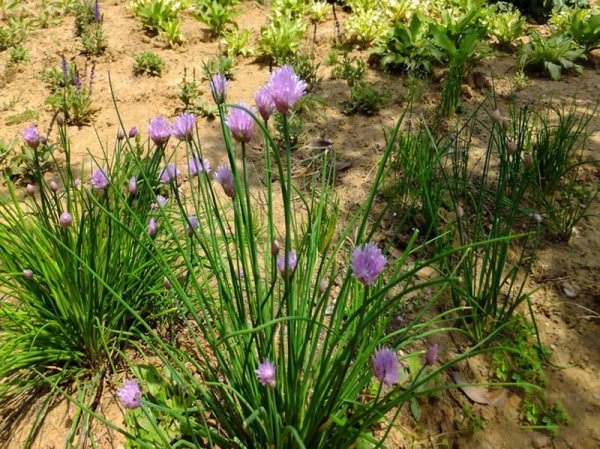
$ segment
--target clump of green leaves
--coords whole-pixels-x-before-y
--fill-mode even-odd
[[[386,36],[371,53],[381,66],[387,69],[412,72],[430,73],[433,63],[441,58],[440,52],[433,42],[431,38],[429,21],[422,14],[416,13],[412,17],[409,26],[397,21],[388,31]]]
[[[346,40],[351,43],[355,43],[363,47],[367,46],[384,36],[388,28],[388,21],[386,15],[387,4],[384,4],[378,0],[350,0],[346,2],[352,9],[352,13],[348,19],[344,24]]]
[[[335,79],[342,79],[346,81],[349,87],[352,87],[360,81],[364,79],[367,65],[363,60],[357,57],[351,57],[347,54],[344,54],[342,61],[332,69],[332,77]]]
[[[95,0],[80,0],[74,4],[71,8],[75,15],[74,28],[75,35],[81,37],[87,27],[95,23],[96,22],[94,10],[95,6]]]
[[[229,1],[213,0],[199,0],[196,8],[197,12],[197,19],[209,27],[212,37],[219,37],[226,31],[229,26],[237,27],[235,19],[239,14],[240,12],[234,8],[233,2]]]
[[[235,57],[240,56],[245,57],[253,55],[255,50],[250,43],[250,39],[252,35],[252,30],[248,29],[244,29],[240,30],[227,30],[222,33],[222,38],[220,42],[223,48],[224,53],[228,56]]]
[[[486,22],[488,30],[488,35],[495,38],[499,47],[504,50],[512,50],[518,39],[523,35],[525,19],[515,7],[507,7],[502,10],[496,12],[494,8],[489,8],[490,17]]]
[[[562,31],[571,36],[576,43],[581,46],[588,52],[600,47],[600,8],[597,7],[592,9],[565,9],[553,17],[553,21],[558,27]]]
[[[272,17],[269,23],[261,29],[260,38],[258,43],[260,51],[272,62],[279,63],[285,61],[285,59],[298,53],[302,45],[302,41],[305,35],[307,25],[304,20],[291,18],[287,15],[277,16]]]
[[[86,55],[93,55],[97,56],[103,54],[108,46],[108,42],[105,36],[101,23],[95,22],[85,27],[81,35],[81,41]]]
[[[204,67],[204,71],[209,79],[211,74],[219,73],[223,75],[228,79],[232,80],[236,78],[235,77],[234,69],[236,62],[235,58],[232,56],[220,56],[212,58],[205,62]]]
[[[132,10],[141,20],[144,26],[149,33],[153,35],[161,34],[165,37],[170,47],[183,43],[184,37],[180,30],[180,20],[178,16],[183,6],[181,1],[174,0],[135,0],[131,5]]]
[[[29,53],[27,49],[21,45],[17,45],[19,46],[9,48],[9,53],[8,64],[14,66],[29,61]]]
[[[350,88],[350,98],[343,103],[343,112],[346,114],[357,114],[369,116],[376,115],[379,111],[386,101],[386,95],[366,81],[360,81],[351,87]]]
[[[218,112],[217,108],[214,104],[205,102],[201,97],[204,93],[200,88],[196,80],[196,74],[194,69],[192,72],[192,79],[187,79],[187,70],[184,70],[184,74],[182,82],[180,85],[180,89],[179,98],[184,105],[184,110],[195,114],[199,116],[210,118],[214,118]]]
[[[564,71],[571,71],[581,74],[584,68],[576,62],[581,59],[585,59],[585,50],[575,43],[573,39],[565,34],[561,33],[556,33],[548,37],[544,37],[536,31],[531,31],[529,40],[522,49],[518,59],[520,67],[525,70],[544,73],[549,75],[552,80],[559,80]]]
[[[27,36],[27,29],[25,24],[23,21],[13,17],[9,17],[7,25],[0,24],[0,51],[6,50],[6,49],[17,46],[25,40]]]
[[[145,74],[149,76],[161,76],[164,65],[164,61],[155,53],[151,51],[145,51],[138,55],[135,60],[134,73],[137,75],[141,75]]]
[[[320,86],[323,78],[318,73],[320,63],[316,62],[314,55],[310,55],[305,53],[300,53],[285,60],[285,64],[289,64],[294,68],[294,72],[303,80],[307,83],[307,89],[309,92],[314,91]]]

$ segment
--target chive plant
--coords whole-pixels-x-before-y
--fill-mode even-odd
[[[95,384],[117,362],[118,348],[124,347],[131,338],[139,316],[156,325],[167,311],[162,271],[153,262],[154,243],[163,239],[160,229],[153,233],[148,232],[148,221],[154,219],[151,204],[155,202],[161,147],[148,155],[139,141],[126,138],[121,130],[112,157],[95,161],[99,167],[93,171],[90,183],[81,180],[71,164],[70,142],[64,119],[58,118],[58,147],[63,150],[66,162],[53,181],[45,178],[38,156],[49,143],[33,126],[25,130],[22,136],[35,155],[31,170],[34,182],[25,189],[29,197],[22,202],[18,186],[7,180],[9,196],[0,200],[0,233],[3,243],[0,249],[0,282],[2,298],[0,302],[0,397],[4,400],[16,393],[34,391],[37,386],[62,385],[74,379],[94,379]],[[166,240],[161,245],[161,254],[176,265],[175,254]],[[142,158],[142,164],[132,166],[130,157],[133,153]],[[153,186],[148,189],[145,180]],[[96,395],[92,387],[91,398]]]
[[[324,153],[322,169],[307,191],[297,190],[292,181],[292,159],[287,114],[304,93],[305,85],[287,65],[273,72],[268,85],[257,94],[258,113],[243,104],[225,104],[227,81],[217,74],[210,84],[219,113],[225,152],[214,174],[204,170],[189,181],[187,194],[174,189],[171,193],[182,216],[205,217],[198,226],[191,226],[185,239],[167,219],[164,228],[178,247],[189,238],[196,244],[194,252],[180,251],[182,266],[195,274],[182,284],[158,246],[156,259],[171,287],[168,293],[188,337],[185,351],[161,338],[142,318],[145,359],[160,360],[160,365],[150,368],[131,362],[131,377],[136,377],[136,384],[129,382],[118,392],[123,406],[129,409],[127,434],[139,447],[196,447],[351,448],[361,439],[382,447],[390,427],[375,438],[373,428],[391,410],[398,412],[405,401],[439,388],[432,381],[439,373],[478,348],[443,363],[417,349],[430,335],[452,328],[446,321],[452,310],[437,316],[432,307],[440,294],[456,279],[451,275],[417,281],[416,274],[453,253],[454,249],[441,252],[432,259],[414,260],[413,255],[421,250],[414,235],[402,255],[396,259],[387,256],[387,246],[379,244],[370,220],[381,221],[371,211],[386,163],[397,140],[401,119],[392,132],[366,201],[344,228],[331,231],[331,214],[335,212],[332,154]],[[389,330],[402,301],[425,287],[434,287],[429,302],[400,329]],[[253,171],[247,155],[250,142],[261,136],[264,142],[264,170]],[[199,139],[190,131],[184,142],[188,160],[199,166],[205,161]],[[269,121],[276,110],[282,115],[284,146],[280,149],[271,138]],[[193,262],[198,253],[206,260],[199,269]],[[283,211],[283,223],[275,222],[275,211]],[[265,222],[264,232],[256,223]]]

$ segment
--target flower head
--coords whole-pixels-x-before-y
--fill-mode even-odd
[[[307,84],[296,75],[292,67],[287,65],[274,71],[270,76],[268,84],[268,89],[277,111],[283,114],[287,113],[306,92]]]
[[[266,385],[270,388],[275,388],[276,384],[276,376],[275,367],[273,363],[268,360],[264,360],[263,362],[259,364],[257,369],[255,371],[259,381],[262,385]]]
[[[173,131],[173,135],[177,138],[182,141],[190,141],[193,139],[193,135],[196,122],[196,116],[186,111],[181,114],[176,120],[172,127]]]
[[[72,215],[68,212],[64,212],[60,215],[59,219],[59,223],[61,227],[66,228],[70,226],[73,220],[73,219]]]
[[[57,182],[55,181],[50,181],[49,186],[50,190],[55,193],[57,192],[59,187]]]
[[[361,248],[356,248],[353,253],[352,260],[352,269],[355,276],[359,281],[365,285],[375,285],[376,280],[386,265],[387,261],[378,247],[372,244],[366,244]]]
[[[376,351],[372,357],[372,360],[375,377],[381,382],[388,386],[396,385],[399,381],[399,366],[397,356],[393,350],[385,348],[383,348]]]
[[[94,18],[94,21],[97,23],[101,23],[102,21],[102,17],[100,12],[98,0],[96,0],[94,6],[93,14]]]
[[[129,181],[128,186],[128,190],[131,195],[135,195],[137,191],[137,180],[135,176],[132,176]]]
[[[166,143],[171,135],[171,127],[169,123],[163,116],[158,116],[152,119],[148,127],[148,131],[150,138],[154,143],[156,145],[162,145]]]
[[[272,98],[268,87],[264,86],[258,91],[255,96],[255,102],[257,106],[259,112],[264,121],[267,121],[275,110],[275,105]]]
[[[162,170],[159,176],[159,180],[163,183],[169,183],[171,180],[176,181],[176,178],[180,176],[181,174],[180,170],[179,170],[174,163],[169,163],[167,167]]]
[[[224,75],[220,74],[214,74],[209,82],[210,89],[214,99],[215,103],[220,104],[224,103],[226,100],[228,81]]]
[[[279,255],[277,258],[277,266],[278,270],[282,275],[291,274],[295,270],[297,263],[297,257],[294,251],[291,251],[285,255]]]
[[[235,186],[233,176],[231,171],[228,166],[224,165],[220,165],[217,169],[214,176],[216,180],[222,187],[226,195],[230,197],[230,198],[234,198],[235,194]]]
[[[34,195],[36,190],[34,185],[32,184],[27,184],[26,187],[26,191],[27,195],[32,196]]]
[[[138,383],[134,380],[127,380],[124,384],[118,391],[119,400],[125,408],[130,409],[135,409],[141,406],[141,391]]]
[[[156,199],[156,203],[153,203],[151,206],[152,209],[157,209],[158,207],[162,207],[166,205],[167,201],[167,198],[162,195],[157,195]]]
[[[251,140],[254,129],[254,121],[251,115],[244,110],[237,107],[232,107],[227,120],[227,125],[230,129],[233,137],[240,143],[247,143]],[[241,102],[238,106],[248,107],[245,103]]]
[[[200,158],[199,156],[195,156],[188,161],[188,167],[190,176],[195,176],[198,174],[203,172],[210,173],[211,167],[209,161],[205,159]]]
[[[93,188],[101,190],[105,189],[109,185],[109,180],[107,175],[103,169],[97,168],[93,173],[91,179],[91,183]]]
[[[158,226],[155,219],[154,218],[150,218],[148,224],[148,234],[150,237],[154,237],[155,236],[158,229]]]
[[[189,236],[192,237],[194,234],[194,230],[198,228],[200,224],[198,219],[195,215],[191,215],[189,216],[188,217],[188,223],[186,224],[186,228]]]
[[[29,269],[24,269],[22,273],[23,273],[23,277],[28,280],[34,279],[33,278],[33,271]]]
[[[138,132],[138,131],[137,127],[133,126],[129,131],[128,135],[130,139],[131,138],[135,138],[137,136]]]
[[[36,150],[39,145],[41,138],[36,126],[33,125],[23,130],[22,135],[24,141],[31,149]]]
[[[426,364],[430,366],[435,364],[437,360],[438,354],[438,347],[439,347],[437,343],[434,343],[425,353],[425,358]]]
[[[116,135],[117,139],[117,140],[121,141],[125,138],[125,134],[123,130],[124,129],[119,128]]]

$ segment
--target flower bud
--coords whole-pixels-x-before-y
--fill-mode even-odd
[[[436,363],[438,354],[438,345],[439,344],[435,343],[426,351],[425,356],[425,360],[427,365],[430,366],[434,365]]]
[[[541,215],[538,213],[533,213],[532,212],[531,217],[536,223],[540,224],[542,221],[543,220]]]
[[[64,228],[66,228],[70,226],[73,220],[72,215],[68,212],[64,212],[60,215],[59,220],[59,224]]]
[[[495,110],[491,112],[490,117],[491,115],[492,120],[499,124],[500,124],[502,120],[502,116],[500,111],[498,110],[500,109],[495,109]]]
[[[122,141],[125,137],[124,131],[121,129],[119,129],[116,136],[119,141]]]
[[[501,126],[504,132],[508,131],[510,123],[508,119],[503,118],[501,122]]]
[[[527,169],[533,167],[534,163],[533,157],[532,155],[528,153],[529,154],[525,154],[523,158],[523,163]]]
[[[23,273],[23,277],[28,280],[31,280],[33,277],[33,271],[29,269],[24,269],[22,273]]]
[[[517,142],[511,139],[510,138],[507,142],[507,146],[508,152],[509,154],[513,154],[516,152],[517,148]]]
[[[327,278],[322,278],[319,284],[319,288],[321,293],[325,293],[329,285],[329,279]]]
[[[138,132],[137,126],[136,128],[135,126],[131,128],[128,134],[129,138],[135,138],[137,136]]]
[[[280,250],[280,243],[277,241],[279,240],[273,240],[271,247],[271,254],[276,257],[279,254]]]
[[[166,290],[170,290],[172,289],[172,285],[169,280],[169,279],[165,277],[163,281],[163,286]]]
[[[129,181],[128,186],[129,193],[132,195],[135,195],[137,191],[137,181],[135,176],[132,176]]]
[[[81,180],[80,178],[76,178],[73,182],[73,187],[78,188],[81,184]]]
[[[53,181],[52,180],[49,184],[49,187],[52,192],[56,193],[58,190],[58,186],[57,182]]]
[[[27,195],[32,196],[35,194],[35,186],[31,184],[27,184],[26,189],[26,191]]]
[[[456,207],[455,214],[457,218],[458,219],[462,219],[464,215],[464,210],[461,205],[457,205]]]
[[[64,116],[61,114],[59,114],[56,119],[58,125],[62,127],[64,124]]]
[[[43,135],[41,136],[40,137],[40,143],[44,145],[48,144],[47,143],[47,137]]]

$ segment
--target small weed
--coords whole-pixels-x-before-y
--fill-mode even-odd
[[[196,19],[205,24],[209,27],[212,37],[218,37],[222,36],[229,26],[236,28],[235,18],[240,12],[234,8],[231,2],[216,0],[199,0],[197,6],[198,16],[197,14]]]
[[[544,37],[534,30],[530,34],[530,40],[523,48],[519,57],[519,66],[524,69],[536,72],[541,72],[549,75],[552,80],[559,80],[564,71],[573,71],[579,74],[583,73],[583,67],[576,62],[581,59],[585,59],[585,50],[577,45],[572,38],[564,34],[554,34],[548,37]]]
[[[95,22],[85,27],[81,35],[81,40],[84,50],[84,54],[97,56],[103,54],[108,46],[108,43],[103,31],[102,24]]]
[[[240,56],[247,57],[254,54],[255,50],[250,44],[250,39],[252,35],[252,30],[248,29],[239,30],[225,31],[222,34],[221,44],[224,52],[227,56],[234,57]]]
[[[8,64],[14,66],[29,61],[29,53],[27,49],[22,45],[18,45],[18,46],[10,48],[9,53]]]
[[[343,113],[348,114],[357,114],[369,116],[378,114],[379,110],[386,102],[386,95],[365,81],[361,81],[350,88],[350,99],[344,103]]]
[[[134,73],[137,75],[141,75],[145,74],[149,76],[161,76],[164,66],[164,62],[155,52],[147,51],[143,52],[136,57],[136,62],[134,68]]]
[[[207,61],[205,65],[205,73],[210,74],[219,73],[223,75],[228,79],[232,80],[235,79],[234,66],[235,68],[235,58],[231,56],[218,56]]]

